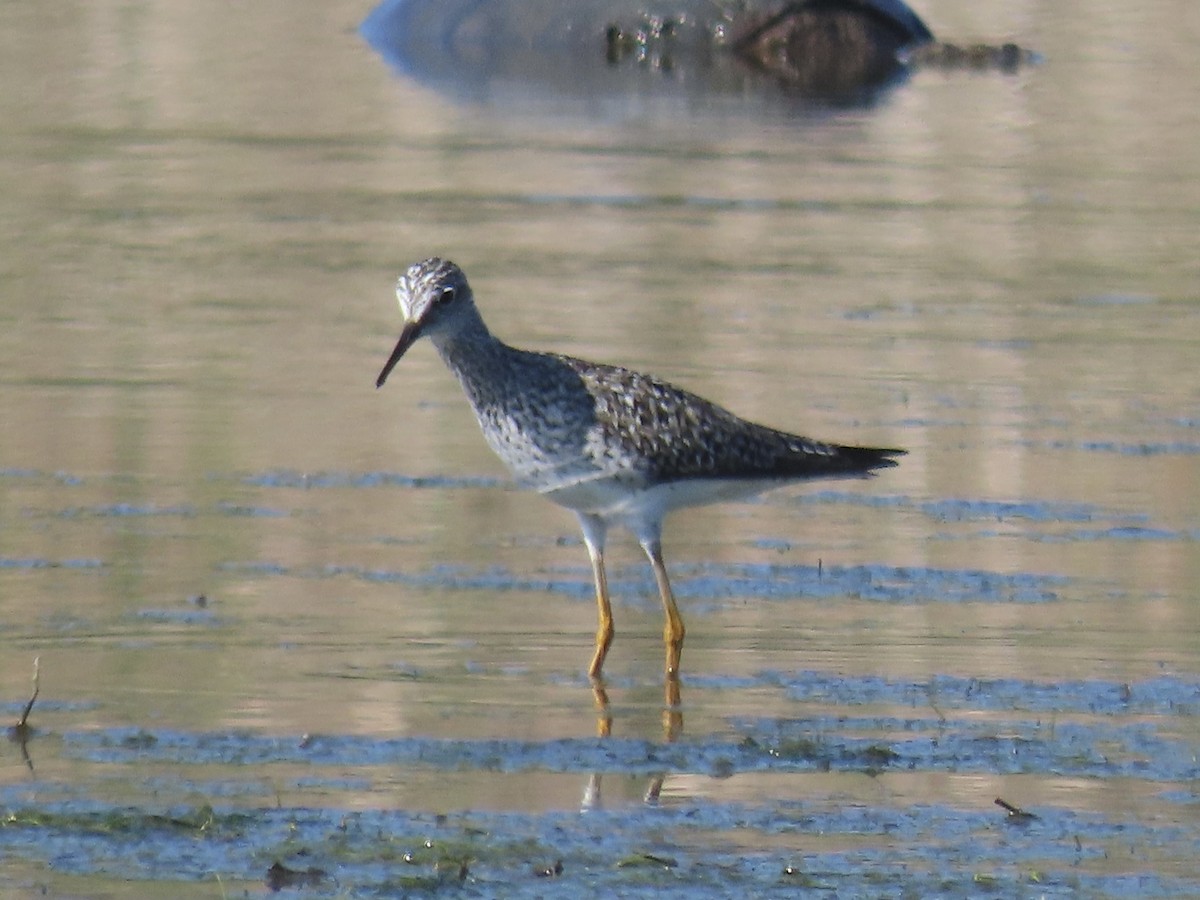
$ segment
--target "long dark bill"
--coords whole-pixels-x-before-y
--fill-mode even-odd
[[[405,325],[391,354],[376,380],[376,388],[382,387],[392,370],[407,350],[419,335],[419,324],[415,322],[410,322]]]

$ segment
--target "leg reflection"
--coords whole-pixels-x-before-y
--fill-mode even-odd
[[[591,678],[591,684],[597,719],[597,737],[604,738],[611,736],[612,726],[612,717],[608,694],[603,679],[599,677]]]
[[[667,672],[665,676],[664,690],[665,704],[662,715],[662,727],[663,741],[668,744],[676,742],[683,734],[683,719],[680,682],[677,673]],[[608,693],[602,678],[592,678],[591,683],[596,719],[596,732],[600,739],[611,737],[613,720]],[[580,808],[584,811],[602,808],[603,802],[601,789],[602,773],[596,772],[590,775],[586,784]],[[667,773],[663,772],[652,776],[643,795],[644,803],[658,803]]]
[[[683,720],[680,683],[677,672],[668,669],[665,676],[665,705],[662,717],[664,743],[672,744],[683,734]],[[652,777],[644,795],[644,803],[657,803],[666,777],[666,772]]]
[[[602,739],[610,736],[612,729],[612,717],[608,694],[603,679],[597,676],[590,679],[596,716],[596,728],[597,736]],[[595,772],[589,776],[581,803],[582,812],[602,808],[601,784],[601,773]]]

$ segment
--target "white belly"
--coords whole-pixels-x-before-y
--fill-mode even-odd
[[[659,521],[668,513],[679,508],[745,499],[784,483],[776,480],[693,479],[664,483],[647,487],[634,487],[611,478],[599,478],[542,490],[542,494],[553,502],[577,512],[598,516],[611,524],[621,524],[638,534],[644,523]]]

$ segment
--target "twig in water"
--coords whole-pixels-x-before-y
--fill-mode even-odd
[[[1033,820],[1039,818],[1034,814],[1026,811],[1019,807],[1009,803],[1001,798],[997,797],[994,801],[995,804],[1006,810],[1010,819],[1023,822]]]
[[[30,735],[32,730],[28,723],[29,716],[38,696],[40,687],[40,657],[35,657],[33,664],[33,675],[32,679],[33,685],[32,695],[25,706],[17,723],[11,728],[10,735],[14,740],[25,741]]]
[[[29,716],[39,694],[40,678],[40,657],[35,657],[33,668],[33,689],[32,694],[16,724],[7,729],[8,738],[19,745],[24,760],[30,771],[34,771],[32,760],[29,754],[27,744],[34,730],[28,723]]]
[[[947,726],[947,718],[937,705],[936,698],[936,693],[931,681],[926,690],[929,704],[931,708],[937,716],[942,727]]]

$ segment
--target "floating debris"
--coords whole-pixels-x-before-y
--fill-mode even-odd
[[[32,693],[30,698],[24,707],[21,715],[16,724],[9,729],[9,739],[24,746],[32,734],[32,728],[28,723],[28,719],[39,693],[40,687],[40,657],[35,657],[33,662]]]
[[[268,889],[275,892],[288,888],[308,887],[320,885],[328,876],[325,871],[315,867],[310,867],[304,870],[289,869],[277,860],[267,871],[266,882]]]
[[[542,865],[533,867],[533,874],[537,877],[557,877],[562,874],[564,867],[561,859],[557,859],[552,865]]]
[[[617,868],[657,868],[672,869],[678,867],[678,862],[675,858],[646,853],[635,853],[620,860],[617,864]]]
[[[1029,821],[1036,820],[1038,816],[1008,802],[998,797],[994,801],[995,804],[1006,810],[1010,821],[1015,821],[1024,823]]]

